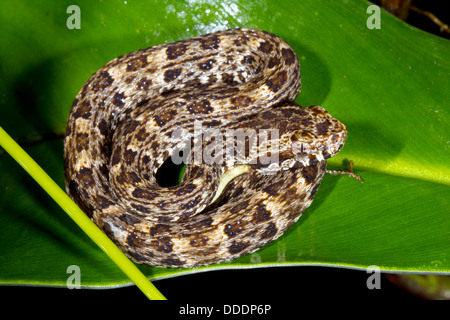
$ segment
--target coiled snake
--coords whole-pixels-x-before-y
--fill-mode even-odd
[[[289,45],[277,36],[259,30],[233,29],[140,50],[112,60],[94,74],[76,96],[68,121],[64,148],[67,192],[95,223],[135,262],[161,267],[194,267],[230,260],[252,252],[277,238],[300,217],[301,213],[310,205],[326,169],[326,160],[342,148],[347,135],[346,127],[319,106],[303,108],[293,102],[300,89],[300,66],[295,53]],[[237,152],[228,153],[219,148],[210,151],[213,162],[196,161],[187,162],[185,174],[178,185],[163,188],[155,177],[159,167],[171,156],[185,153],[193,159],[197,151],[204,150],[226,132],[257,132],[269,129],[276,130],[271,139],[255,139],[249,134],[242,141],[230,144],[236,147],[239,143],[246,146],[244,154]],[[278,161],[260,161],[262,154],[269,155]],[[175,130],[184,130],[181,138],[175,139]],[[199,136],[194,123],[201,123],[202,132]],[[215,130],[213,135],[206,136],[208,131]]]

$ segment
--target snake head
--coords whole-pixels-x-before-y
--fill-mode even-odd
[[[285,127],[280,121],[280,147],[278,155],[279,159],[278,164],[272,167],[284,170],[284,169],[304,167],[312,165],[330,158],[339,152],[342,148],[347,137],[347,130],[344,124],[330,115],[326,110],[319,106],[312,106],[307,108],[303,108],[297,105],[291,106],[284,106],[279,109],[286,117],[284,121],[290,123]]]
[[[308,166],[332,157],[341,150],[345,142],[347,135],[347,130],[344,124],[330,115],[326,110],[319,106],[311,106],[302,110],[306,113],[302,119],[299,129],[293,131],[290,137],[290,150],[294,156],[295,162],[300,162],[295,166]]]
[[[275,139],[273,144],[268,149],[262,148],[259,154],[264,155],[265,150],[269,150],[271,155],[270,160],[266,166],[259,163],[254,167],[262,172],[271,174],[280,170],[310,166],[327,159],[338,153],[342,148],[345,142],[347,135],[347,130],[344,124],[330,115],[326,110],[319,106],[311,106],[307,108],[303,108],[295,104],[289,104],[272,109],[273,118],[265,117],[266,125],[270,125],[273,128],[278,128],[279,139]]]

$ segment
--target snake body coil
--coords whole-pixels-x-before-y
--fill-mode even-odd
[[[295,52],[280,38],[260,30],[234,29],[140,50],[112,60],[93,75],[77,95],[68,120],[65,144],[66,187],[69,194],[100,228],[134,261],[161,267],[193,267],[230,260],[254,251],[277,238],[300,217],[301,213],[310,205],[325,172],[326,160],[342,148],[347,134],[345,126],[318,106],[303,108],[293,102],[300,89],[300,67]],[[213,163],[188,162],[181,184],[162,188],[155,177],[159,167],[169,158],[184,148],[192,147],[190,155],[206,148],[219,138],[218,133],[251,130],[277,129],[277,134],[265,148],[271,156],[276,155],[278,162],[268,164],[257,160],[263,149],[260,140],[247,137],[243,144],[257,152],[241,154],[242,162],[233,161],[218,149],[211,152]],[[245,169],[222,189],[221,179],[239,165]],[[214,139],[195,135],[195,123],[200,123],[204,131],[215,130]],[[184,130],[183,143],[173,138],[176,130]]]

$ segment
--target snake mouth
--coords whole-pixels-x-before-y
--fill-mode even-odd
[[[290,150],[293,154],[296,161],[301,163],[304,165],[310,165],[315,163],[318,161],[322,161],[332,157],[340,151],[343,147],[346,135],[345,132],[337,134],[332,134],[321,137],[307,138],[303,133],[300,137],[298,134],[293,134],[291,141],[291,148]]]

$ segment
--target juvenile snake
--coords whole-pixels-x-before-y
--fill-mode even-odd
[[[342,148],[347,135],[346,127],[319,106],[303,108],[293,102],[300,89],[300,66],[295,52],[285,41],[267,32],[249,29],[233,29],[136,51],[110,61],[90,78],[75,98],[68,121],[64,147],[66,183],[67,192],[95,223],[135,262],[161,267],[194,267],[231,260],[254,251],[277,238],[296,221],[311,203],[326,170],[326,160]],[[175,130],[184,129],[184,147],[194,146],[190,152],[207,147],[208,138],[198,143],[194,125],[197,120],[205,131],[248,130],[276,129],[280,134],[267,146],[270,156],[276,155],[279,161],[269,164],[254,160],[261,152],[245,154],[243,162],[217,161],[224,153],[213,152],[214,164],[188,162],[181,184],[162,188],[155,177],[160,165],[180,150],[180,140],[173,139]],[[228,183],[219,183],[234,168],[244,168]],[[248,148],[259,151],[263,144],[257,140],[247,139]]]

